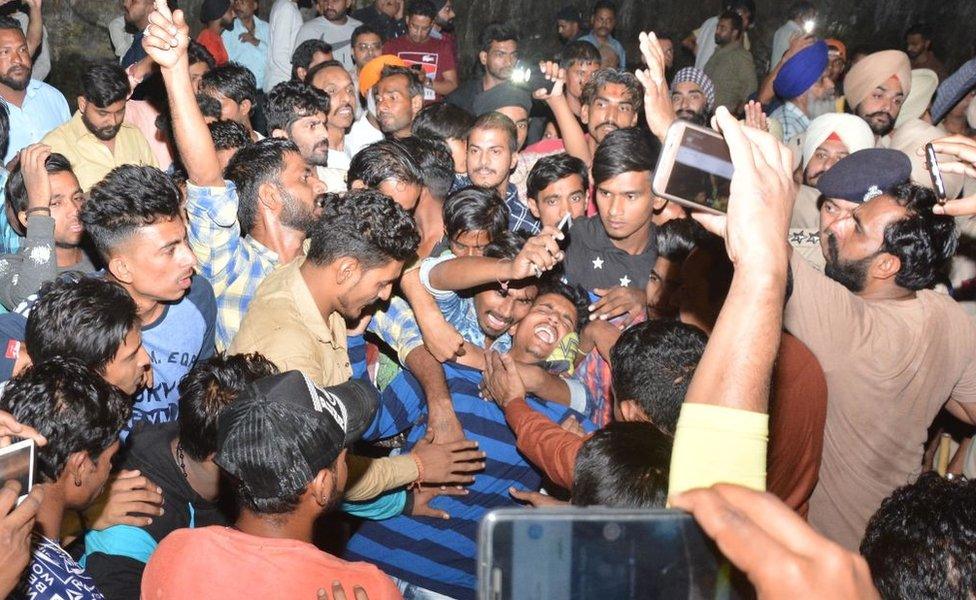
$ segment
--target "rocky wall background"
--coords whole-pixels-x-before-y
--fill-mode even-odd
[[[819,0],[818,33],[827,37],[837,37],[847,44],[849,50],[862,46],[878,49],[902,46],[903,31],[918,19],[934,25],[939,34],[936,51],[951,69],[973,56],[975,37],[972,32],[976,24],[976,0]],[[51,43],[53,70],[47,81],[63,90],[72,104],[77,93],[78,71],[87,60],[113,58],[107,28],[108,22],[121,13],[120,0],[46,0],[43,9]],[[492,21],[511,21],[518,25],[523,37],[523,56],[533,59],[554,55],[558,49],[554,16],[564,4],[575,4],[587,12],[591,2],[558,0],[453,0],[458,14],[456,24],[463,52],[463,76],[467,76],[474,66],[479,34],[485,24]],[[632,62],[637,56],[636,39],[638,31],[649,29],[668,31],[679,40],[710,16],[718,13],[721,2],[714,0],[618,0],[619,12],[616,38],[623,40]],[[753,53],[761,72],[766,71],[772,34],[783,23],[790,2],[782,0],[756,0],[758,20],[750,35],[753,40]],[[179,0],[195,33],[200,27],[197,16],[201,0]],[[271,0],[260,0],[259,14],[264,18],[270,9]],[[690,57],[679,52],[677,62],[688,62]]]

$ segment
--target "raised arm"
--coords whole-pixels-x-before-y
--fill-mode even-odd
[[[207,126],[195,100],[190,78],[187,54],[189,39],[189,30],[181,10],[177,10],[171,14],[164,0],[156,0],[156,9],[150,16],[150,25],[142,42],[145,50],[160,67],[166,88],[177,148],[188,173],[190,182],[198,186],[222,187],[224,181],[214,145]]]
[[[644,87],[644,106],[646,119],[649,129],[660,141],[664,141],[667,131],[672,122],[676,119],[665,75],[665,61],[663,51],[656,36],[653,32],[644,32],[639,35],[639,47],[648,68],[636,71],[635,75]]]
[[[43,40],[42,0],[25,0],[28,10],[28,22],[27,29],[25,33],[29,53],[33,56],[35,56]]]
[[[592,156],[584,133],[570,107],[564,94],[566,72],[558,66],[558,62],[540,62],[540,67],[548,80],[555,82],[552,89],[549,93],[544,88],[534,91],[533,98],[546,102],[554,114],[566,152],[570,155],[579,158],[589,167],[592,162]]]

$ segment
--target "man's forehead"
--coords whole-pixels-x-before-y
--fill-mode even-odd
[[[886,93],[903,94],[904,92],[900,79],[896,76],[893,75],[876,88]]]
[[[833,136],[827,139],[818,146],[817,150],[823,150],[829,153],[835,154],[842,153],[847,153],[850,151],[841,139],[833,139]]]
[[[696,92],[700,94],[703,94],[702,88],[696,83],[692,81],[686,81],[675,84],[673,87],[674,92],[685,94]]]
[[[532,307],[542,306],[574,316],[576,315],[576,307],[570,300],[561,294],[551,293],[541,295],[537,296]]]
[[[313,84],[317,83],[324,87],[331,85],[352,85],[352,80],[350,75],[346,68],[337,65],[326,67],[317,73]]]
[[[605,83],[598,88],[594,98],[601,98],[619,103],[629,103],[633,100],[630,92],[624,84],[620,83]]]

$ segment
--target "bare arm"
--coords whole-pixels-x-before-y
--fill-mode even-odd
[[[166,87],[176,143],[183,163],[187,169],[190,183],[200,186],[222,186],[224,182],[213,141],[195,99],[191,84],[187,55],[189,32],[181,10],[169,15],[169,10],[157,0],[157,10],[150,15],[149,34],[143,40],[143,46],[147,52],[160,67]]]
[[[429,435],[438,443],[449,443],[464,439],[463,431],[455,413],[450,393],[442,366],[425,347],[421,346],[412,351],[407,357],[406,366],[419,382],[426,398],[429,413],[428,426]]]
[[[555,83],[550,93],[542,89],[536,90],[533,94],[534,99],[546,101],[554,115],[567,153],[580,159],[588,166],[592,164],[592,156],[584,133],[564,96],[565,70],[559,68],[558,63],[546,62],[540,65],[547,78]]]
[[[25,33],[29,53],[34,56],[41,45],[43,40],[43,31],[42,0],[25,0],[29,10],[28,15],[29,19],[27,29]]]
[[[546,228],[541,232],[528,240],[519,254],[511,260],[482,257],[461,257],[441,262],[432,268],[429,274],[429,282],[432,287],[439,290],[465,290],[490,283],[526,279],[533,276],[537,277],[551,269],[564,257],[556,242],[564,236],[555,228]]]
[[[432,84],[434,91],[440,95],[445,96],[453,92],[457,88],[459,83],[456,70],[450,70],[442,73],[442,81],[435,80]]]

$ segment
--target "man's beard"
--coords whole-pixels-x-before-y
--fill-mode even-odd
[[[804,184],[811,187],[816,187],[820,177],[827,171],[822,169],[818,171],[809,175],[804,170]]]
[[[895,118],[885,111],[880,111],[865,115],[860,115],[864,121],[868,124],[875,136],[883,137],[889,134],[894,128]],[[879,117],[883,115],[887,117],[887,122],[883,125],[874,120],[875,117]]]
[[[318,167],[328,167],[328,143],[327,140],[314,145],[308,157],[305,157],[307,162],[312,165]],[[324,151],[319,153],[320,145],[324,147]]]
[[[436,19],[436,23],[442,32],[450,33],[454,31],[454,24],[453,20],[449,21],[445,21],[440,19]]]
[[[704,111],[699,112],[683,109],[681,109],[675,112],[677,119],[701,126],[708,126],[708,121],[707,116]]]
[[[0,84],[4,85],[14,90],[19,91],[25,90],[30,81],[32,72],[32,68],[22,68],[21,70],[26,74],[19,78],[11,77],[9,72],[13,69],[8,69],[7,73],[0,77]]]
[[[816,99],[811,99],[807,107],[807,116],[811,121],[816,118],[825,114],[836,112],[836,98],[832,93],[822,98]]]
[[[866,284],[868,268],[875,255],[871,255],[860,260],[844,262],[840,260],[836,240],[833,235],[827,234],[828,255],[825,265],[824,272],[826,276],[842,285],[854,294],[862,292]]]
[[[84,124],[88,130],[90,132],[97,138],[102,141],[109,141],[115,138],[121,127],[121,122],[118,126],[98,128],[88,120],[83,112],[81,116]]]
[[[283,205],[280,220],[283,226],[302,232],[307,234],[317,219],[312,208],[303,205],[292,195],[283,188],[278,188],[282,196]]]

